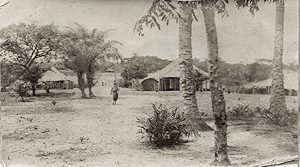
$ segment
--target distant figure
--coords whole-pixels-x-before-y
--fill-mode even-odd
[[[113,85],[113,87],[112,87],[110,95],[113,95],[113,105],[115,105],[118,98],[118,93],[119,89],[116,82],[114,82]]]

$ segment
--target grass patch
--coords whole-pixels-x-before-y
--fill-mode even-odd
[[[44,114],[57,113],[61,113],[76,112],[71,107],[61,106],[55,106],[49,102],[49,104],[42,106],[26,106],[12,107],[6,108],[2,110],[2,113],[7,114],[21,115],[22,114]]]

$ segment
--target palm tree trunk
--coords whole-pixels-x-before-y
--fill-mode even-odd
[[[94,77],[93,73],[89,71],[87,74],[86,78],[87,78],[88,87],[89,91],[89,96],[90,98],[95,97],[95,96],[92,91]]]
[[[283,78],[284,80],[283,71],[283,64],[282,60],[283,50],[283,42],[284,20],[284,10],[285,6],[284,4],[284,0],[277,0],[276,3],[276,10],[275,31],[274,52],[274,56],[273,61],[274,67],[272,75],[271,95],[270,104],[270,110],[273,115],[275,115],[279,116],[280,114],[281,113],[286,111],[287,109],[285,101],[285,96],[284,85]]]
[[[84,83],[83,72],[81,71],[77,71],[77,75],[78,79],[79,89],[81,90],[82,98],[87,98],[87,97],[84,90]]]
[[[219,60],[218,53],[218,45],[217,34],[214,15],[214,9],[206,7],[202,7],[202,11],[203,13],[206,30],[207,39],[208,55],[208,63],[209,73],[210,87],[213,113],[215,122],[215,129],[214,133],[215,141],[215,157],[212,163],[214,165],[230,165],[229,159],[227,153],[227,118],[222,84],[218,83],[218,71],[219,67],[218,60]]]
[[[195,97],[196,92],[195,87],[196,86],[194,78],[192,60],[192,46],[191,42],[192,30],[192,7],[189,5],[180,4],[179,11],[182,18],[179,19],[179,57],[181,58],[180,67],[180,94],[182,98],[183,103],[182,108],[185,113],[186,118],[191,121],[190,127],[196,131],[200,131],[213,130],[210,126],[205,123],[200,117],[200,113],[197,104],[196,95]]]

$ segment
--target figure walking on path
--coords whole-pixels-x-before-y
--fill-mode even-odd
[[[118,92],[119,90],[117,85],[115,81],[113,84],[112,90],[111,88],[111,93],[109,93],[113,95],[113,105],[115,105],[118,98]]]

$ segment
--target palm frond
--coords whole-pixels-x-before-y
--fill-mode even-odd
[[[161,21],[166,21],[167,25],[168,24],[170,20],[176,20],[174,21],[178,22],[178,17],[180,17],[179,13],[176,11],[176,7],[169,2],[168,2],[164,0],[154,0],[151,6],[146,15],[144,15],[141,19],[137,21],[134,27],[133,31],[138,33],[139,35],[143,36],[144,34],[142,33],[143,29],[143,25],[150,26],[150,28],[155,27],[156,27],[160,30],[161,29],[160,25],[157,21],[157,19],[161,17],[162,18]]]

